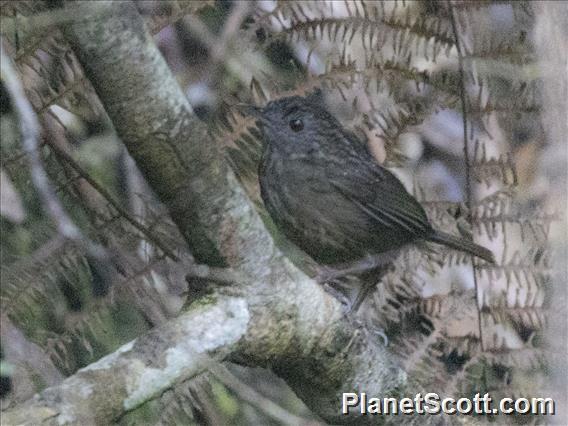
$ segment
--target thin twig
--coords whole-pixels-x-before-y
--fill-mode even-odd
[[[82,2],[78,4],[69,5],[64,8],[60,8],[32,14],[28,16],[18,14],[16,21],[16,17],[4,16],[0,17],[0,32],[4,34],[8,34],[16,32],[30,32],[39,35],[48,28],[59,25],[79,21],[92,12],[103,12],[106,10],[103,5],[98,2]]]
[[[211,363],[208,368],[215,378],[232,391],[240,398],[266,415],[284,425],[288,425],[292,426],[309,424],[316,425],[321,424],[316,421],[309,421],[298,416],[284,409],[273,401],[267,398],[246,384],[236,377],[223,365],[219,363]]]
[[[214,43],[210,52],[211,61],[211,65],[215,66],[219,63],[222,62],[225,56],[231,40],[240,28],[241,24],[247,15],[251,4],[248,2],[234,2],[230,14],[225,23],[221,34]]]
[[[460,98],[462,110],[464,150],[464,156],[466,176],[466,205],[469,213],[472,211],[472,191],[471,180],[469,146],[468,129],[467,125],[468,121],[466,96],[465,77],[463,54],[460,43],[460,39],[458,34],[455,13],[453,6],[452,0],[448,0],[450,15],[450,19],[458,56],[458,60],[460,80]],[[479,286],[476,273],[476,264],[472,255],[472,270],[476,295],[479,333],[481,350],[484,351],[484,346],[482,320],[481,305],[479,290]],[[469,220],[471,225],[472,220],[470,215]]]
[[[263,75],[259,70],[268,74],[272,73],[271,66],[263,55],[256,53],[246,53],[244,58],[237,55],[225,46],[224,51],[225,55],[219,59],[226,61],[226,65],[235,76],[244,84],[248,86],[250,83],[251,75]],[[217,39],[200,19],[191,15],[188,15],[183,18],[188,23],[187,27],[191,34],[207,47],[210,53],[219,49]],[[239,17],[241,12],[231,21],[236,21]],[[228,26],[227,33],[232,29],[233,23],[230,28]],[[247,2],[236,2],[238,4]],[[258,69],[253,69],[255,67]]]
[[[5,54],[3,42],[0,42],[1,68],[2,80],[8,92],[19,123],[23,148],[27,155],[30,167],[31,178],[42,203],[51,219],[55,223],[58,233],[64,238],[75,242],[94,258],[101,261],[110,259],[104,247],[92,241],[85,237],[67,214],[50,184],[49,179],[42,162],[39,149],[40,125],[32,106],[26,97],[15,67],[11,59]]]
[[[53,150],[56,155],[72,168],[75,172],[98,192],[118,213],[121,216],[136,229],[142,233],[145,237],[171,259],[175,261],[180,261],[179,257],[169,248],[163,242],[141,223],[131,216],[129,212],[120,205],[107,190],[88,174],[76,160],[67,152],[59,146],[50,138],[46,138],[45,143]]]

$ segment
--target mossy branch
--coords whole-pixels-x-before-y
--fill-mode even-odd
[[[214,267],[230,267],[246,277],[246,282],[218,288],[212,297],[199,301],[187,312],[70,377],[59,386],[48,389],[33,399],[2,416],[9,423],[108,424],[127,411],[158,395],[166,389],[207,369],[208,360],[231,360],[245,365],[269,367],[286,380],[309,407],[326,420],[335,423],[354,420],[340,414],[342,393],[363,391],[378,395],[394,395],[403,390],[407,378],[379,339],[373,338],[344,315],[340,304],[294,266],[280,253],[243,189],[226,163],[222,152],[207,132],[206,125],[198,120],[156,47],[139,14],[131,2],[100,2],[102,8],[109,8],[102,20],[98,14],[86,15],[80,24],[65,25],[63,29],[123,142],[153,190],[167,207],[197,260]],[[369,418],[359,417],[358,421],[367,422]]]

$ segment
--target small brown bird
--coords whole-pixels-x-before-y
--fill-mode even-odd
[[[437,243],[471,254],[494,264],[494,259],[491,251],[466,239],[436,230],[430,224],[423,208],[392,173],[378,164],[362,142],[352,133],[344,128],[325,108],[319,92],[306,97],[286,97],[271,102],[264,108],[248,108],[249,113],[257,118],[264,137],[264,146],[259,172],[261,196],[272,219],[284,235],[324,267],[323,281],[337,277],[344,273],[363,272],[391,262],[400,248],[408,244],[421,240]],[[356,310],[363,299],[360,293],[351,304],[351,309]]]

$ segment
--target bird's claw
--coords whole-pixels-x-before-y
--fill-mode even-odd
[[[323,281],[322,285],[325,291],[336,299],[340,302],[344,309],[345,314],[351,313],[351,306],[352,304],[349,298],[336,288],[332,284],[332,283],[328,281]]]

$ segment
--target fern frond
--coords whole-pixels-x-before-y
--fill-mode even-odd
[[[285,6],[278,5],[272,12],[258,18],[266,26],[273,18],[281,26],[269,36],[275,39],[279,38],[289,41],[308,40],[321,40],[326,38],[333,43],[344,42],[351,44],[358,33],[363,47],[381,50],[389,40],[396,55],[406,57],[413,54],[423,56],[435,61],[441,51],[448,53],[453,42],[448,25],[436,17],[426,18],[418,16],[410,4],[395,3],[388,9],[383,2],[361,2],[345,3],[345,16],[337,17],[332,14],[331,5],[326,8],[314,6],[312,2],[296,3]]]

